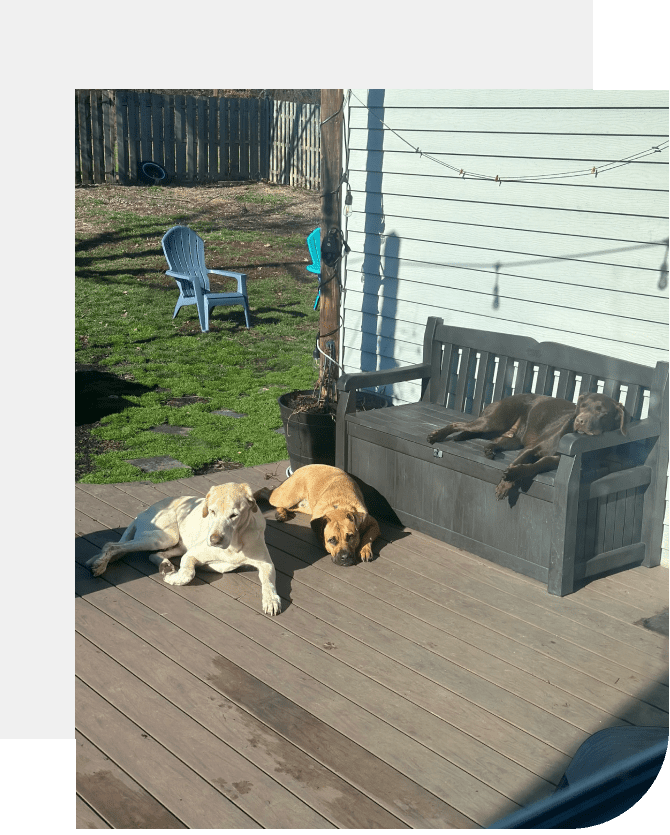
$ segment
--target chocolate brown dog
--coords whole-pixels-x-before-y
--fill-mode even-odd
[[[493,459],[497,451],[524,448],[522,452],[505,471],[496,489],[497,499],[505,498],[516,481],[557,467],[560,459],[557,449],[561,437],[570,432],[591,435],[598,435],[618,428],[624,436],[630,418],[623,406],[607,396],[595,393],[586,393],[579,396],[577,403],[542,395],[527,393],[512,396],[488,405],[477,420],[456,422],[428,434],[427,441],[432,444],[460,431],[462,440],[490,433],[498,434],[485,448],[484,454]]]
[[[368,512],[358,485],[343,470],[325,465],[306,465],[296,470],[287,481],[271,492],[266,487],[254,494],[256,498],[266,498],[276,509],[276,519],[282,522],[294,517],[294,511],[311,514],[311,527],[319,539],[323,539],[326,549],[335,564],[343,566],[354,565],[357,554],[364,562],[373,558],[371,544],[380,534],[378,523]]]

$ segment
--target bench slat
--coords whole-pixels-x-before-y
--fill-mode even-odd
[[[535,388],[535,394],[546,394],[546,391],[551,370],[547,364],[542,364],[538,366],[538,370]]]
[[[471,370],[471,355],[476,358],[476,353],[469,348],[462,348],[458,378],[454,401],[453,408],[461,412],[465,412],[465,398]]]
[[[484,402],[485,384],[494,361],[492,355],[488,352],[481,352],[479,358],[479,365],[475,387],[473,396],[471,413],[476,417],[481,413]]]

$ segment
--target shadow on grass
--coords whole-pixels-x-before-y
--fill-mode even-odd
[[[126,380],[110,372],[102,371],[90,366],[80,366],[75,369],[75,426],[93,424],[108,415],[120,412],[129,407],[137,405],[125,398],[129,396],[139,396],[156,389],[156,385],[151,387],[131,381]]]

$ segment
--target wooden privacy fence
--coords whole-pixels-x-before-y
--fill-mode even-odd
[[[320,189],[320,132],[320,106],[286,101],[271,101],[270,122],[270,157],[269,180],[279,184],[298,186],[310,189]]]
[[[172,183],[211,182],[221,180],[268,180],[272,182],[318,190],[320,186],[320,106],[262,99],[240,99],[101,90],[76,90],[75,157],[76,184],[112,183],[131,184],[139,182],[139,167],[142,162],[151,161],[163,167]]]

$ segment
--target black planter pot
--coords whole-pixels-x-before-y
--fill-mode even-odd
[[[309,395],[314,393],[310,390],[286,393],[278,398],[292,473],[301,466],[313,464],[335,465],[335,435],[336,423],[334,415],[299,412],[294,413],[293,407],[288,405],[294,395]],[[389,402],[382,396],[367,392],[357,392],[357,409],[369,409],[387,406]]]

